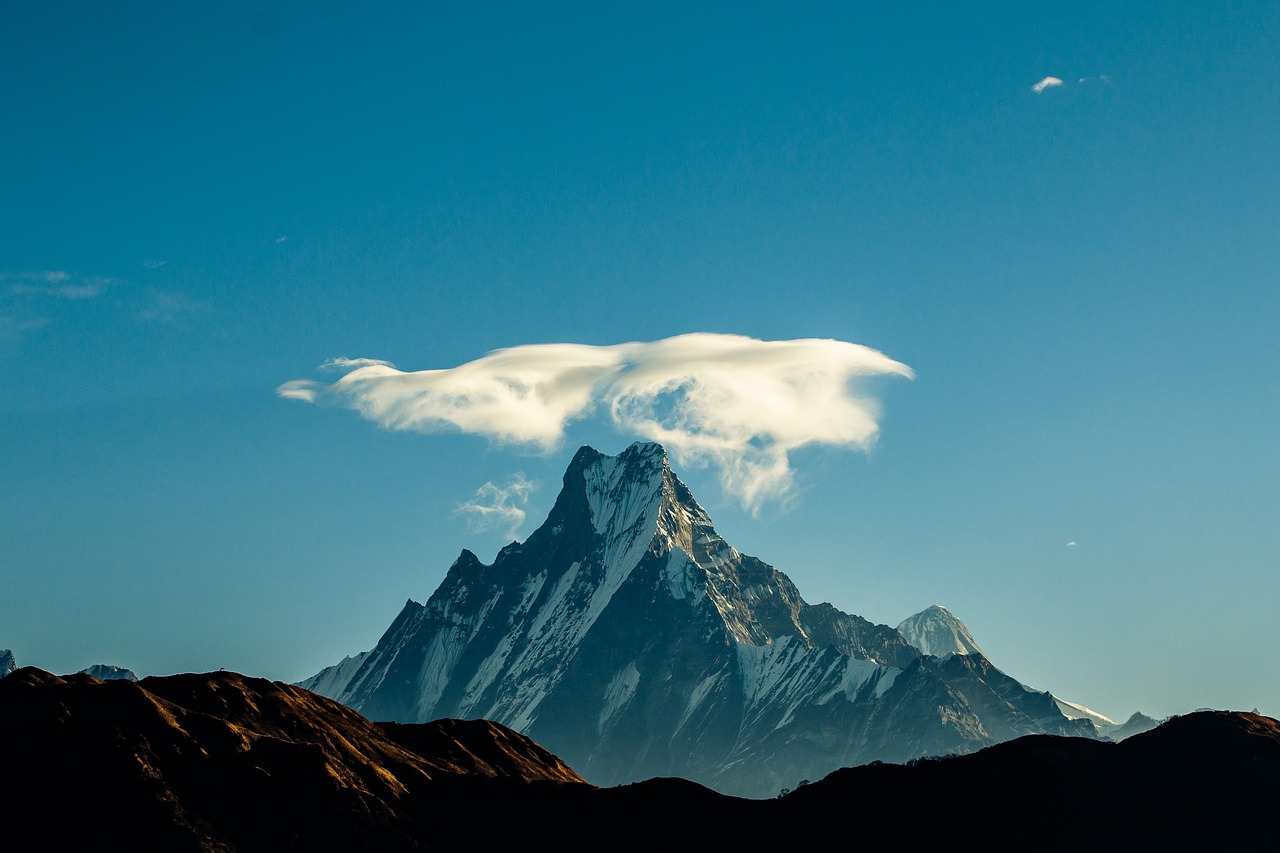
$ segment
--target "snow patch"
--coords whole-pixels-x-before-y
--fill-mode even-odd
[[[678,548],[669,552],[662,568],[662,577],[672,597],[677,600],[691,600],[694,604],[707,596],[704,572],[690,556]]]
[[[635,696],[640,677],[634,661],[632,661],[612,678],[605,690],[602,707],[597,720],[597,732],[602,735],[609,723],[622,712]]]

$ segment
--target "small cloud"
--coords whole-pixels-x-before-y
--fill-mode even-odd
[[[1061,86],[1065,83],[1059,78],[1051,76],[1047,76],[1031,87],[1033,92],[1039,94],[1049,88]]]
[[[1077,547],[1077,543],[1074,539],[1066,543],[1067,548],[1068,547]]]
[[[283,235],[276,238],[273,242],[278,245],[283,243],[287,241],[288,237]]]
[[[150,294],[150,305],[139,313],[138,318],[147,322],[171,325],[186,319],[200,315],[208,311],[209,305],[191,299],[181,294],[152,290]]]
[[[505,527],[507,537],[514,539],[517,531],[526,518],[526,513],[522,506],[537,486],[518,471],[505,486],[498,486],[491,482],[487,482],[477,489],[469,501],[459,504],[455,512],[465,517],[469,528],[474,532],[483,532]]]
[[[147,259],[142,262],[143,267],[149,270],[157,269],[165,265],[168,261],[161,259]]]

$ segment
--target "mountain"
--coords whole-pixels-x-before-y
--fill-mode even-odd
[[[944,659],[951,655],[984,654],[965,625],[944,607],[933,605],[901,622],[897,629],[904,639],[923,653]],[[1123,725],[1087,707],[1053,696],[1054,703],[1063,716],[1071,720],[1087,721],[1098,736],[1118,741],[1137,733],[1153,728],[1158,724],[1156,720],[1137,712]],[[1026,690],[1034,692],[1030,687],[1023,685]]]
[[[605,787],[661,776],[680,776],[731,794],[764,798],[847,765],[964,752],[1030,733],[1092,735],[1092,725],[1064,717],[1049,694],[1031,691],[994,667],[973,645],[970,653],[938,658],[923,654],[896,630],[822,604],[808,605],[785,573],[730,546],[669,465],[661,445],[638,443],[614,457],[583,446],[565,472],[562,489],[545,522],[526,541],[505,546],[489,566],[465,549],[425,605],[410,600],[373,649],[346,659],[302,682],[302,686],[345,703],[370,718],[416,723],[443,717],[491,719],[531,737],[565,759],[586,779]]]
[[[1280,789],[1280,722],[1254,713],[1205,711],[1172,718],[1156,728],[1118,742],[1030,735],[967,755],[915,762],[910,766],[884,764],[843,769],[784,798],[780,818],[799,826],[827,821],[864,803],[874,803],[874,820],[856,821],[859,841],[919,849],[956,842],[967,835],[1002,850],[1028,845],[1053,851],[1181,849],[1248,850],[1278,849],[1280,826],[1274,819],[1274,793]]]
[[[138,677],[131,670],[115,665],[95,664],[79,672],[102,680],[120,680],[139,681]]]
[[[1118,725],[1115,729],[1102,731],[1102,734],[1112,740],[1118,741],[1123,740],[1134,735],[1143,733],[1154,729],[1159,726],[1162,722],[1139,712],[1134,712],[1125,723]],[[1253,713],[1257,714],[1256,709]]]
[[[132,681],[138,681],[137,676],[130,670],[119,666],[102,664],[95,664],[81,671],[80,674],[86,674],[102,680],[125,679]],[[0,649],[0,679],[17,670],[16,660],[12,651],[7,649]]]
[[[953,654],[984,654],[963,623],[942,606],[934,605],[902,621],[896,628],[906,641],[927,655],[943,658]]]
[[[1086,849],[1277,849],[1280,827],[1273,818],[1275,790],[1280,789],[1280,722],[1255,714],[1209,711],[1179,717],[1120,743],[1072,737],[1026,736],[962,756],[842,769],[780,797],[761,800],[732,798],[685,780],[664,777],[605,789],[585,783],[559,759],[532,741],[491,721],[442,720],[431,724],[376,724],[335,702],[291,686],[226,672],[105,681],[82,675],[59,677],[28,666],[0,681],[0,728],[5,734],[0,790],[5,838],[13,849],[102,849],[186,851],[413,851],[485,847],[636,850],[783,849],[798,844],[923,849],[977,839],[987,847],[1067,851]]]
[[[0,681],[0,731],[6,732],[0,798],[5,804],[5,837],[25,840],[26,849],[283,850],[418,850],[430,844],[460,845],[477,831],[476,818],[511,795],[537,803],[536,785],[589,787],[560,760],[525,737],[490,722],[446,720],[420,726],[381,726],[332,701],[290,685],[224,672],[104,681],[80,674],[61,678],[28,666]]]
[[[1090,721],[1099,732],[1108,731],[1118,728],[1119,725],[1109,718],[1084,706],[1064,700],[1055,696],[1054,701],[1063,714],[1072,719],[1082,719]]]

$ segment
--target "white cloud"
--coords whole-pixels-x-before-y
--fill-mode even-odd
[[[1064,84],[1062,80],[1056,77],[1050,76],[1046,76],[1040,81],[1032,86],[1032,91],[1038,94],[1049,88],[1061,86]]]
[[[106,277],[75,277],[64,271],[46,271],[37,273],[0,273],[0,281],[11,282],[8,288],[9,294],[48,297],[59,299],[78,300],[94,298],[105,292],[116,281]]]
[[[517,472],[505,486],[500,487],[488,481],[478,489],[469,501],[459,504],[455,512],[466,517],[469,528],[477,532],[505,528],[507,537],[514,539],[517,531],[526,518],[526,510],[516,504],[524,504],[536,486],[521,472]]]
[[[383,366],[394,367],[392,363],[382,360],[363,358],[352,359],[344,357],[329,358],[319,366],[319,370],[330,371],[347,371],[363,367],[379,365]]]
[[[1066,543],[1067,547],[1077,547],[1077,542],[1073,540]]]
[[[276,390],[281,397],[350,408],[384,428],[428,432],[451,429],[549,452],[563,439],[567,424],[601,409],[621,432],[661,442],[680,464],[708,464],[717,468],[722,486],[754,511],[767,499],[785,496],[793,481],[789,453],[811,443],[867,450],[878,436],[879,405],[861,385],[869,377],[887,375],[914,377],[912,369],[868,347],[836,340],[814,339],[763,341],[742,336],[696,333],[645,343],[634,342],[608,346],[545,344],[501,349],[454,368],[406,372],[373,360],[344,360],[360,366],[330,384],[306,380],[287,381]]]

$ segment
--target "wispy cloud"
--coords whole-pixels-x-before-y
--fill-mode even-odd
[[[48,324],[48,319],[40,317],[17,316],[10,314],[0,314],[0,343],[8,343],[21,341],[30,332]]]
[[[101,296],[118,283],[115,279],[101,276],[84,276],[61,270],[40,271],[0,271],[0,343],[14,343],[23,341],[35,330],[55,324],[57,315],[76,310],[73,306]]]
[[[167,260],[159,259],[147,259],[142,262],[143,267],[149,270],[155,270],[167,264]]]
[[[498,486],[488,481],[480,487],[469,500],[458,505],[456,513],[465,517],[471,530],[478,532],[504,528],[506,536],[514,539],[517,531],[527,517],[523,506],[536,485],[521,472],[517,472],[505,486]]]
[[[152,290],[149,295],[149,304],[138,313],[138,318],[146,322],[172,325],[203,314],[209,310],[209,306],[205,303],[194,300],[182,294],[164,291]]]
[[[1032,91],[1038,94],[1043,93],[1047,88],[1058,87],[1064,85],[1064,80],[1053,76],[1046,76],[1031,87]]]
[[[696,333],[651,342],[598,346],[561,343],[504,348],[457,367],[406,373],[372,360],[329,384],[308,380],[287,381],[276,390],[281,397],[349,408],[386,429],[431,432],[450,428],[548,452],[562,440],[568,423],[602,409],[619,431],[661,442],[681,464],[709,464],[717,469],[722,486],[754,511],[767,499],[785,496],[793,482],[790,453],[812,443],[867,450],[878,436],[879,405],[864,386],[870,376],[915,376],[911,368],[867,347],[842,341],[819,339],[763,341],[742,336]]]
[[[90,299],[102,295],[115,281],[111,278],[96,276],[75,276],[64,271],[45,271],[29,273],[0,273],[0,282],[8,284],[7,293],[14,295],[74,300]]]

